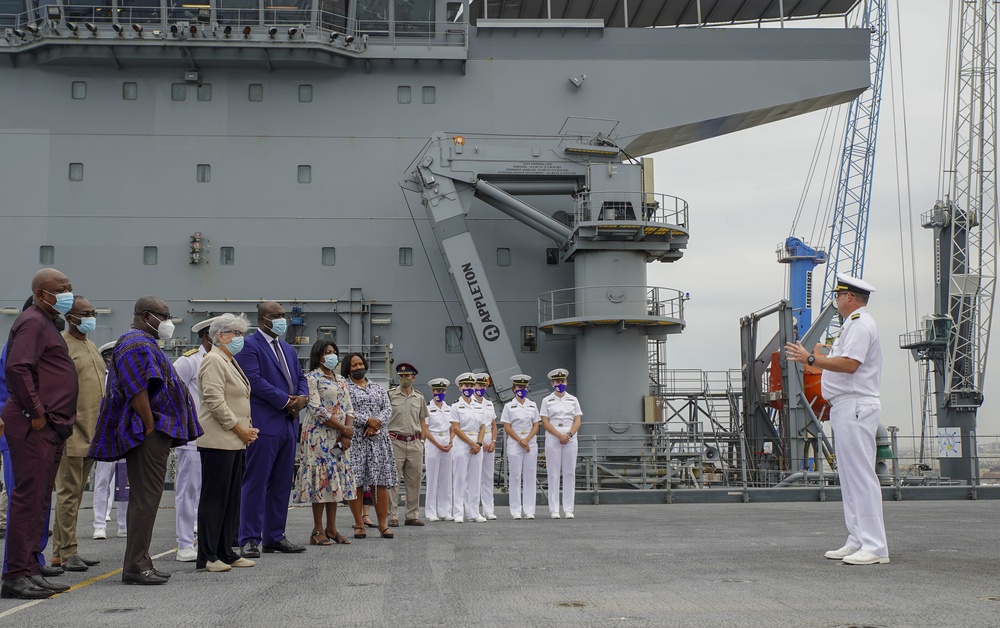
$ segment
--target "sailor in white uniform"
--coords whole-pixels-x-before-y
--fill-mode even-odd
[[[98,540],[107,540],[107,521],[109,520],[112,506],[113,488],[115,481],[116,462],[97,461],[94,467],[94,477],[93,500],[94,526],[93,539]],[[128,501],[114,501],[117,511],[118,537],[127,537],[127,511]],[[118,340],[114,340],[99,347],[99,351],[106,365],[110,365],[112,351]]]
[[[821,380],[823,396],[831,403],[830,422],[834,433],[837,468],[842,491],[845,521],[849,534],[845,545],[839,549],[826,552],[824,557],[855,565],[883,564],[889,562],[882,507],[881,487],[875,471],[876,455],[876,434],[880,417],[880,382],[882,359],[877,327],[867,308],[869,297],[875,288],[862,280],[840,273],[835,290],[835,304],[843,322],[840,333],[830,349],[829,355],[823,355],[816,349],[812,354],[799,342],[786,344],[785,351],[789,360],[811,365],[824,371]]]
[[[574,519],[575,477],[578,448],[577,434],[581,424],[582,412],[579,402],[576,397],[566,392],[566,384],[569,371],[558,367],[547,374],[555,391],[544,398],[539,411],[542,424],[546,432],[545,439],[545,455],[548,483],[548,500],[551,519],[560,519],[559,504],[560,484],[562,488],[562,509],[567,519]]]
[[[509,505],[512,518],[517,521],[523,518],[530,520],[535,519],[535,513],[537,486],[537,460],[538,454],[537,439],[540,417],[537,405],[527,397],[531,376],[519,374],[511,377],[514,399],[504,405],[501,415],[501,422],[507,437],[505,448],[509,471]]]
[[[201,472],[201,459],[193,440],[175,448],[176,471],[175,480],[175,523],[178,548],[175,557],[178,562],[193,562],[197,560],[197,551],[194,546],[196,538],[197,513],[202,481]],[[187,386],[196,408],[200,408],[200,392],[197,379],[198,370],[206,355],[212,349],[212,340],[209,334],[209,328],[215,317],[194,324],[191,329],[198,334],[200,346],[186,352],[174,362],[174,367],[181,381]]]
[[[475,384],[475,376],[467,371],[456,378],[462,396],[450,407],[450,416],[454,447],[452,451],[453,467],[453,501],[452,512],[455,522],[462,523],[467,518],[476,522],[486,522],[486,518],[479,515],[483,439],[485,430],[483,423],[481,407],[472,402]]]
[[[426,490],[425,501],[425,513],[428,521],[453,520],[452,511],[452,462],[451,451],[453,447],[452,441],[450,405],[446,403],[445,397],[450,381],[445,378],[435,378],[428,382],[432,395],[432,400],[427,406],[428,416],[421,421],[422,434],[425,441],[424,454]]]
[[[488,373],[476,373],[475,377],[476,381],[474,390],[473,403],[478,404],[482,413],[482,419],[484,427],[482,457],[482,466],[480,490],[481,513],[488,520],[496,520],[494,500],[494,479],[497,435],[496,414],[495,407],[492,401],[485,396],[486,390],[492,382]]]

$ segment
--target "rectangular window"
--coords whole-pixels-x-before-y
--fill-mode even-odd
[[[410,247],[401,247],[399,250],[399,265],[404,266],[413,266],[413,249]]]
[[[54,263],[54,247],[51,245],[42,245],[39,249],[39,262],[44,265],[49,265]]]
[[[178,102],[186,101],[187,91],[187,83],[173,83],[171,86],[171,100]]]
[[[82,163],[69,163],[69,181],[82,181],[84,172]]]
[[[205,183],[210,182],[211,178],[211,166],[208,164],[198,164],[196,168],[196,181],[200,183]]]
[[[436,101],[436,88],[433,86],[424,86],[422,89],[422,100],[423,104],[434,104]]]
[[[197,86],[197,101],[207,102],[212,100],[212,85],[204,83]]]
[[[559,248],[545,248],[546,264],[552,266],[559,264]]]
[[[220,265],[234,265],[235,259],[235,252],[234,247],[228,247],[224,246],[220,248]]]
[[[73,81],[71,85],[71,95],[73,99],[85,99],[87,94],[87,86],[86,82],[80,81]]]
[[[448,353],[462,353],[462,327],[456,326],[445,326],[445,351]]]
[[[411,93],[411,86],[397,86],[397,102],[400,104],[409,104],[412,98]]]
[[[464,15],[464,3],[459,1],[446,2],[446,20],[450,23],[457,23],[461,22]]]
[[[521,352],[537,352],[538,350],[537,326],[521,326]]]
[[[297,176],[298,183],[302,184],[306,184],[311,183],[311,165],[298,165]]]
[[[504,247],[500,247],[496,249],[497,255],[497,266],[511,266],[511,252],[509,248]]]
[[[262,102],[263,98],[263,85],[258,83],[254,83],[249,85],[248,92],[248,98],[250,102]]]
[[[136,82],[124,82],[122,89],[122,96],[123,100],[136,100],[138,92],[138,86]]]
[[[301,84],[298,88],[298,96],[299,102],[307,103],[313,101],[313,86],[309,84]]]
[[[327,266],[334,266],[336,262],[336,251],[335,247],[322,247],[322,265]]]
[[[143,250],[143,261],[144,265],[156,265],[158,262],[158,250],[156,246],[146,246]]]

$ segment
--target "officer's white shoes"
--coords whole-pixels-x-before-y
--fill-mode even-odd
[[[856,552],[860,549],[844,545],[839,549],[825,552],[825,558],[833,560],[842,560],[846,557]]]
[[[456,519],[452,516],[451,515],[444,517],[444,521],[453,521]]]
[[[106,529],[102,528],[94,530],[92,538],[95,540],[106,540],[107,536]]]
[[[427,517],[427,520],[430,522],[436,522],[440,520],[438,517]]]
[[[457,523],[463,523],[464,521],[464,519],[463,518],[459,516],[460,517],[454,517],[453,521]]]
[[[574,519],[574,513],[572,512],[566,512],[565,514],[565,518],[568,519]]]
[[[561,518],[559,513],[557,512],[553,512],[550,516],[551,519],[559,519]]]
[[[477,523],[487,522],[487,518],[482,516],[478,516],[471,520]]]
[[[175,556],[175,560],[179,562],[193,562],[197,560],[197,550],[192,547],[187,548],[182,548],[178,549]]]
[[[535,518],[536,517],[532,514],[528,515],[526,517],[527,520],[534,520]]]
[[[856,565],[886,564],[890,562],[888,557],[879,556],[864,550],[859,550],[854,553],[847,556],[842,559],[845,564]]]
[[[121,538],[125,538],[128,536],[127,531],[127,529],[120,528],[117,532],[117,537]]]
[[[519,515],[513,515],[512,518],[514,520],[520,520],[523,518]]]
[[[496,520],[497,518],[498,517],[494,514],[491,513],[486,515],[486,519],[489,520]]]

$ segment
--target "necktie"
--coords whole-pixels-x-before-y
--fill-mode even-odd
[[[277,338],[272,340],[273,346],[281,366],[287,383],[289,388],[289,393],[294,393],[296,389],[293,384],[289,368],[282,349]]]

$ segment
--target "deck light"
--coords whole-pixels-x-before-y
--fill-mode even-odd
[[[179,28],[176,24],[172,24],[168,27],[170,32],[173,37],[178,37],[179,35]]]
[[[57,5],[46,5],[46,16],[49,21],[59,22],[62,18],[61,12],[61,8]]]
[[[354,42],[354,37],[348,34],[345,38],[345,42],[348,46]]]
[[[122,37],[123,35],[124,30],[120,24],[116,23],[112,23],[112,27],[119,37]]]
[[[223,30],[225,38],[230,38],[233,30],[231,25],[226,25]]]
[[[330,41],[332,42],[336,42],[340,34],[337,32],[331,32],[329,36]]]
[[[10,30],[10,34],[20,39],[24,39],[26,36],[25,32],[15,28],[11,29]]]
[[[74,23],[70,22],[66,22],[65,25],[70,31],[73,35],[78,35],[78,26]]]
[[[296,27],[290,27],[287,31],[289,39],[290,39],[294,38],[299,31],[300,30]]]
[[[31,24],[27,24],[24,28],[28,32],[32,34],[33,36],[38,37],[40,33],[40,29],[36,26]]]
[[[244,38],[249,38],[252,32],[252,28],[250,26],[246,26],[243,28],[243,32]]]
[[[143,33],[143,28],[141,25],[133,23],[132,25],[131,25],[136,34],[141,38]]]
[[[88,22],[84,24],[86,25],[85,26],[92,34],[96,35],[98,30],[96,25],[93,23]]]
[[[192,37],[196,36],[198,32],[198,28],[197,26],[193,24],[189,26],[189,32]]]

